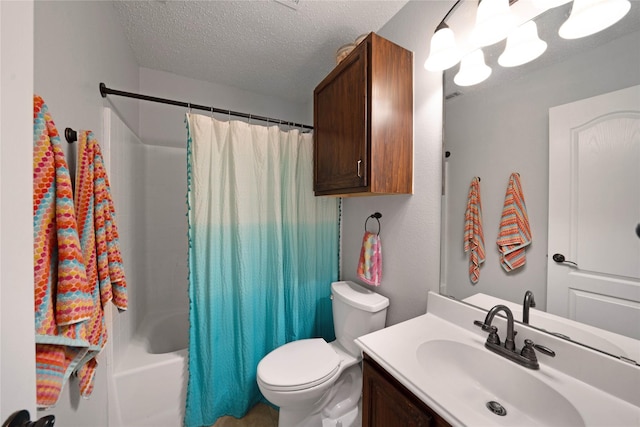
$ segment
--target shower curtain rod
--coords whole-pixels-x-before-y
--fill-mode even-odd
[[[217,113],[250,119],[252,119],[279,124],[283,124],[304,129],[308,129],[313,130],[313,127],[308,125],[272,118],[233,111],[220,109],[213,107],[173,100],[145,95],[122,91],[106,87],[106,86],[102,81],[99,85],[100,94],[104,99],[108,95],[114,95],[132,98],[159,103],[206,111],[213,113]]]

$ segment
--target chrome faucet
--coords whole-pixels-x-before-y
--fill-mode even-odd
[[[547,348],[534,343],[530,340],[525,340],[525,347],[519,352],[516,348],[514,339],[517,332],[514,329],[514,319],[512,311],[506,305],[497,305],[490,309],[485,318],[484,322],[474,320],[474,324],[489,332],[485,345],[486,348],[506,358],[530,369],[539,369],[539,364],[534,350],[538,350],[543,353],[551,357],[555,357],[555,353],[551,350]],[[496,326],[492,326],[492,322],[496,314],[503,311],[507,318],[507,335],[503,346],[501,343],[497,332],[498,330]]]
[[[523,316],[522,320],[524,324],[529,324],[529,314],[530,308],[535,307],[536,307],[536,305],[533,293],[529,290],[528,289],[525,293],[524,297],[523,306]]]

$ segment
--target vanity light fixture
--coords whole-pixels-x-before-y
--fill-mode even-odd
[[[513,30],[508,36],[505,51],[499,56],[498,61],[499,65],[506,67],[513,67],[521,65],[534,60],[544,53],[547,48],[547,43],[541,40],[538,36],[537,26],[534,21],[529,21]]]
[[[444,17],[436,29],[430,43],[430,50],[429,55],[424,64],[425,69],[432,71],[443,71],[453,66],[459,62],[462,55],[456,43],[454,33],[446,23],[446,20],[461,2],[461,0],[457,0]]]
[[[476,23],[472,35],[475,42],[480,46],[486,46],[494,44],[506,38],[509,33],[517,24],[516,20],[510,9],[510,0],[479,0],[476,16]]]
[[[631,6],[629,0],[574,0],[570,16],[561,26],[559,30],[559,34],[562,38],[569,39],[575,39],[591,35],[605,29],[614,24],[627,14]]]
[[[487,79],[492,72],[491,68],[486,65],[484,58],[484,52],[480,49],[476,49],[464,57],[462,59],[459,71],[454,78],[454,82],[459,86],[469,86],[477,84]]]
[[[438,25],[430,43],[430,52],[428,57],[424,64],[425,69],[432,71],[443,71],[453,66],[459,62],[461,54],[456,44],[454,33],[444,21]]]

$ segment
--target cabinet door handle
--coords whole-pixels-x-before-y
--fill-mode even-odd
[[[362,161],[360,160],[358,160],[357,163],[357,175],[360,179],[362,177],[361,172],[361,165]]]

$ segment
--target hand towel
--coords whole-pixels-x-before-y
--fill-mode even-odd
[[[512,271],[524,265],[526,261],[525,253],[526,247],[532,242],[532,237],[523,193],[520,180],[520,175],[516,173],[512,173],[510,178],[505,197],[497,244],[499,248],[501,265],[508,272]]]
[[[36,398],[38,407],[45,408],[55,404],[66,381],[81,361],[89,347],[86,328],[93,309],[93,304],[90,287],[87,278],[77,228],[70,175],[61,145],[60,137],[47,106],[41,97],[34,95],[33,176],[34,276],[36,363]]]
[[[361,251],[357,270],[357,274],[359,278],[369,285],[378,286],[381,284],[382,270],[381,240],[378,234],[367,231],[365,231],[363,238]]]
[[[480,276],[480,266],[485,260],[484,238],[482,220],[482,209],[480,193],[480,181],[478,177],[474,177],[471,182],[465,215],[464,238],[464,252],[470,252],[469,275],[472,284],[476,284]]]
[[[110,300],[121,310],[127,310],[127,287],[119,245],[119,237],[115,219],[115,210],[111,196],[109,182],[99,144],[92,131],[79,130],[78,135],[78,156],[76,176],[75,196],[80,242],[85,263],[88,281],[93,299],[93,310],[88,325],[88,340],[91,347],[81,362],[78,372],[81,396],[88,397],[93,390],[93,379],[97,366],[96,357],[105,345],[107,337],[104,308]]]

